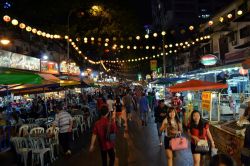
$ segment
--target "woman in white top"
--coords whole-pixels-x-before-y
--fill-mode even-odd
[[[177,115],[175,108],[171,107],[167,109],[169,110],[168,111],[167,116],[164,120],[160,129],[161,133],[163,131],[165,131],[164,143],[166,156],[167,156],[167,160],[168,166],[172,166],[173,164],[173,152],[170,146],[170,140],[176,136],[177,134],[181,134],[182,132],[181,122],[180,121]]]
[[[115,104],[114,100],[113,100],[111,95],[108,95],[107,103],[109,111],[113,111],[114,109],[114,102]]]

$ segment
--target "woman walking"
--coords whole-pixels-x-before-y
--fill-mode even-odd
[[[116,97],[115,104],[114,103],[115,108],[117,123],[120,128],[122,125],[122,105],[121,101],[119,97]]]
[[[170,140],[175,137],[176,137],[177,134],[181,134],[182,132],[181,122],[180,121],[177,115],[176,110],[172,107],[171,107],[168,109],[167,116],[164,120],[160,129],[161,133],[164,129],[165,130],[165,134],[164,141],[165,151],[167,158],[167,165],[169,166],[173,166],[173,152],[170,146]]]
[[[208,123],[206,123],[201,119],[201,115],[199,111],[196,110],[191,113],[191,120],[189,125],[188,126],[188,133],[191,138],[191,149],[193,156],[194,166],[198,166],[203,165],[203,163],[202,156],[206,154],[206,152],[197,151],[197,145],[200,141],[205,142],[207,142],[209,138],[209,140],[212,148],[215,148],[214,142],[212,136],[210,132]]]

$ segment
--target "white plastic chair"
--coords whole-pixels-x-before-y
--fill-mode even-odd
[[[39,127],[39,125],[38,124],[30,123],[32,124],[27,124],[29,127],[29,131],[34,128]]]
[[[73,123],[72,132],[72,136],[73,142],[75,138],[76,137],[74,136],[76,132],[78,137],[79,137],[78,127],[79,125],[79,118],[73,117]]]
[[[83,115],[76,115],[74,116],[77,122],[79,127],[80,127],[81,133],[83,133],[83,125],[86,131],[86,123],[84,121]]]
[[[34,157],[38,156],[39,157],[41,166],[44,166],[44,157],[45,153],[49,152],[51,161],[52,163],[51,149],[45,147],[45,143],[44,138],[42,138],[36,137],[38,138],[33,137],[31,138],[29,138],[30,144],[31,142],[32,158],[32,164],[33,166],[34,158]]]
[[[88,116],[87,119],[88,128],[90,129],[91,127],[91,116]]]
[[[44,128],[40,127],[37,127],[32,129],[31,128],[30,133],[31,135],[36,134],[43,134],[44,132]]]
[[[27,122],[30,124],[35,122],[35,119],[33,118],[27,118]]]
[[[53,123],[50,123],[46,124],[46,127],[47,129],[53,126]]]
[[[19,128],[19,132],[18,136],[20,137],[25,135],[28,134],[29,126],[27,125],[23,125]]]
[[[40,125],[47,121],[47,119],[45,118],[39,118],[35,120],[35,123],[39,125]]]
[[[28,143],[26,138],[22,137],[12,137],[11,139],[11,143],[12,141],[15,148],[17,154],[21,155],[21,160],[24,161],[24,165],[27,166],[28,154],[31,150],[28,146]]]
[[[54,134],[54,138],[49,139],[49,145],[51,149],[51,152],[52,160],[55,160],[54,149],[55,145],[57,148],[57,154],[59,154],[59,140],[58,136],[59,132],[59,128],[57,127],[56,126],[54,130],[53,131],[53,127],[51,127],[46,130],[46,134]]]

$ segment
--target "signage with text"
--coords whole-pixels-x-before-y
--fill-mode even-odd
[[[40,59],[15,53],[3,50],[0,50],[0,67],[12,68],[17,69],[29,70],[34,71],[40,71]]]
[[[156,71],[157,69],[157,60],[150,60],[150,68],[152,71]]]
[[[58,70],[58,64],[54,62],[50,61],[41,61],[41,72],[45,73],[54,74],[58,74],[59,73]]]
[[[64,60],[62,63],[61,61],[60,68],[60,72],[64,73],[68,73],[72,75],[80,75],[80,68],[78,66],[77,67],[75,63],[73,63],[67,64]]]
[[[202,92],[202,109],[208,111],[210,111],[211,105],[211,94],[213,93],[209,92]]]

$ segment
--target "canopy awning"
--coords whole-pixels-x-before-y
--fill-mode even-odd
[[[29,72],[20,71],[4,69],[0,69],[0,85],[18,84],[41,84],[42,80],[41,76],[38,76],[40,75]]]
[[[60,82],[60,79],[57,77],[51,74],[39,74],[43,79],[51,82],[58,83]]]
[[[81,83],[79,81],[69,80],[60,80],[60,86],[67,86],[78,85]]]
[[[179,92],[191,90],[195,91],[200,90],[205,90],[222,89],[227,88],[228,86],[227,84],[217,83],[204,81],[198,80],[191,80],[181,83],[175,85],[168,88],[169,91],[172,92]]]
[[[188,80],[185,78],[159,78],[154,81],[149,83],[154,84],[169,84],[177,82],[183,80]]]

